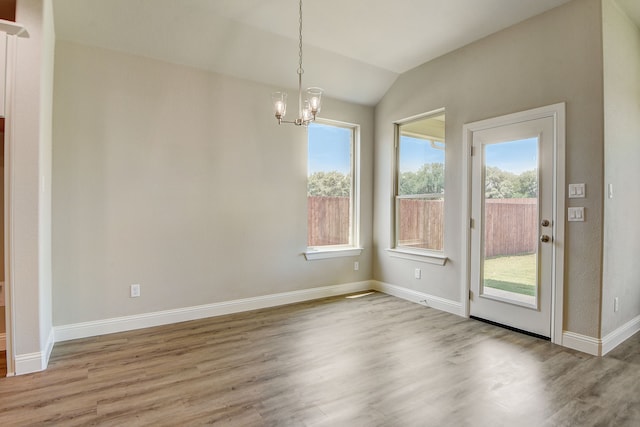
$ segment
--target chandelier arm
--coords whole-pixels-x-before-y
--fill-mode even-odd
[[[281,120],[283,119],[279,120],[279,123],[289,124],[293,124],[299,126],[303,124],[299,119],[298,119],[294,121],[286,120]]]

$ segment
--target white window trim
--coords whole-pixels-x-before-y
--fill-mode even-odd
[[[448,258],[445,254],[445,248],[443,243],[443,251],[437,251],[425,249],[412,249],[397,245],[397,224],[396,201],[398,197],[405,197],[398,195],[398,182],[399,160],[398,152],[400,139],[400,126],[417,120],[445,113],[445,107],[432,111],[414,116],[395,122],[394,161],[392,209],[391,218],[391,236],[390,241],[393,247],[385,249],[391,257],[427,263],[442,266],[446,264]],[[445,157],[445,172],[446,170],[446,155]],[[438,142],[444,142],[437,138]]]
[[[338,247],[324,246],[326,247],[313,248],[309,248],[304,254],[307,261],[335,258],[360,256],[364,249],[364,248],[349,246],[342,246]]]
[[[315,121],[319,124],[348,128],[352,129],[353,133],[352,153],[351,157],[352,167],[352,180],[351,215],[351,228],[350,245],[344,245],[307,247],[307,249],[304,253],[305,259],[309,261],[334,258],[360,256],[364,248],[360,247],[360,141],[360,125],[353,123],[346,122],[322,118],[319,118]]]
[[[409,260],[437,265],[444,266],[448,260],[448,257],[442,252],[438,252],[422,250],[412,250],[401,247],[399,248],[390,248],[386,249],[390,257]]]

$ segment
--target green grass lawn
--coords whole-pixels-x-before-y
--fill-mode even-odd
[[[536,254],[530,254],[528,255],[505,256],[486,259],[484,265],[484,272],[485,286],[493,288],[531,296],[535,295],[536,273]]]

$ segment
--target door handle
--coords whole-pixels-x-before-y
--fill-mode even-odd
[[[540,241],[544,243],[546,243],[550,241],[552,239],[547,235],[541,235],[540,237]]]

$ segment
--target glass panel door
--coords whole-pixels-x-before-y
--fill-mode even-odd
[[[471,316],[530,332],[543,337],[550,337],[553,285],[554,237],[554,146],[554,120],[550,116],[524,121],[520,119],[473,131],[471,148],[471,169],[470,278],[469,312]]]
[[[539,138],[532,138],[493,143],[484,145],[483,194],[483,256],[481,268],[481,293],[484,297],[538,309],[538,222],[539,214],[538,191]]]

